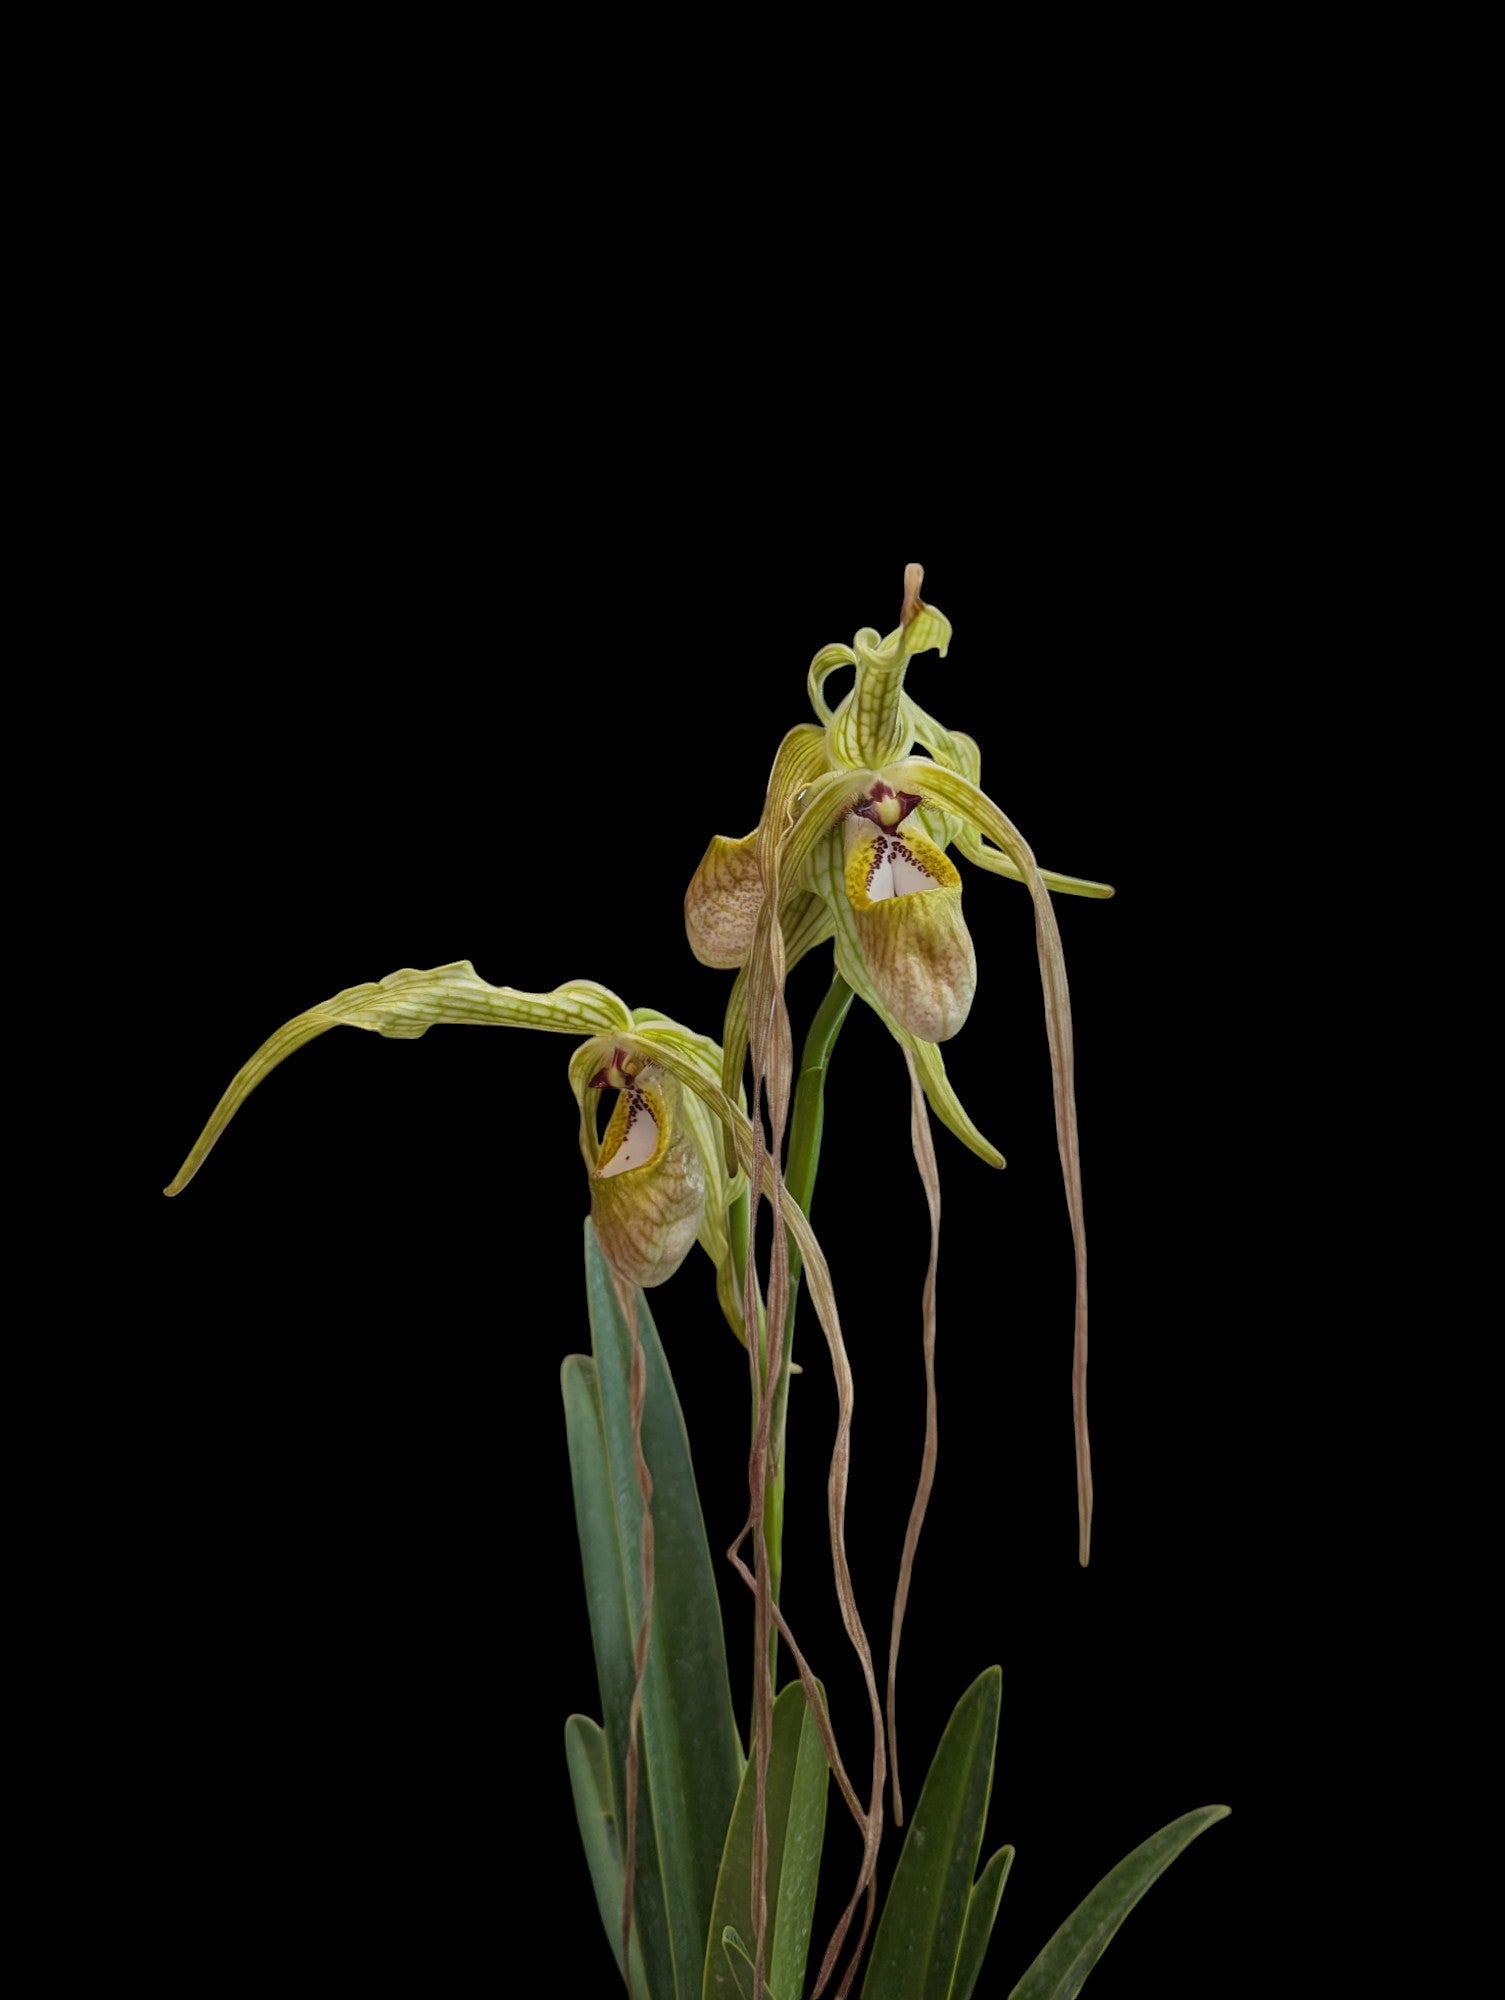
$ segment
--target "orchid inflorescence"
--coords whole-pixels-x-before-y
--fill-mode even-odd
[[[837,1991],[849,1993],[874,1914],[875,1868],[895,1733],[895,1673],[909,1578],[935,1466],[935,1290],[939,1192],[928,1112],[992,1167],[1004,1158],[973,1124],[949,1080],[940,1047],[966,1025],[978,979],[953,851],[977,868],[1023,882],[1033,898],[1061,1160],[1075,1246],[1076,1303],[1072,1369],[1081,1562],[1088,1561],[1093,1497],[1086,1413],[1087,1281],[1068,988],[1050,891],[1105,898],[1107,886],[1041,871],[1020,832],[980,787],[981,754],[973,738],[942,726],[905,692],[906,670],[919,653],[947,654],[952,627],[920,594],[921,569],[909,566],[899,626],[883,638],[870,627],[814,656],[807,684],[816,721],[797,724],[777,747],[758,825],[743,838],[713,837],[684,897],[688,942],[702,964],[736,971],[719,1044],[651,1009],[632,1009],[605,986],[579,979],[538,994],[483,982],[467,960],[352,987],[287,1022],[237,1072],[167,1193],[184,1189],[249,1093],[294,1050],[339,1024],[414,1039],[436,1024],[502,1025],[571,1035],[579,1042],[569,1062],[595,1232],[624,1298],[671,1278],[697,1241],[712,1261],[722,1314],[747,1349],[754,1416],[747,1521],[728,1554],[755,1597],[753,1749],[756,1805],[751,1853],[752,1993],[764,1992],[768,1765],[773,1730],[775,1630],[796,1662],[832,1773],[864,1837],[860,1877],[822,1960],[815,1995],[833,1979],[859,1904],[867,1899],[862,1931]],[[892,1618],[886,1717],[845,1554],[845,1506],[853,1388],[830,1271],[806,1217],[810,1190],[785,1185],[794,1052],[783,988],[790,968],[830,941],[842,1012],[852,994],[871,1007],[901,1047],[910,1077],[914,1150],[930,1207],[932,1241],[924,1304],[928,1432]],[[828,1486],[832,1550],[843,1619],[861,1664],[872,1712],[873,1756],[865,1803],[845,1768],[816,1681],[778,1605],[784,1440],[795,1288],[803,1276],[825,1336],[838,1390],[838,1427]],[[634,1420],[643,1508],[644,1611],[635,1649],[638,1692],[650,1637],[653,1569],[651,1483],[641,1452],[642,1376],[634,1371]],[[631,1989],[636,1762],[636,1713],[626,1767],[625,1865],[620,1962]],[[781,1214],[761,1275],[749,1247],[762,1200]],[[826,701],[827,680],[844,666],[855,672],[850,690],[834,709]],[[902,1800],[894,1767],[894,1819],[903,1823]]]

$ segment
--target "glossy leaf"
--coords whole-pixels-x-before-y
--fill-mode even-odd
[[[652,2000],[699,2000],[717,1870],[744,1763],[732,1710],[719,1605],[684,1424],[664,1355],[641,1292],[632,1294],[648,1373],[642,1427],[643,1449],[653,1477],[656,1584],[643,1694],[635,1914]],[[592,1225],[586,1224],[586,1273],[595,1360],[572,1356],[563,1374],[572,1474],[614,1800],[620,1805],[633,1681],[633,1647],[643,1610],[640,1557],[641,1503],[634,1467],[630,1397],[632,1334]]]
[[[953,1979],[950,2000],[972,2000],[998,1912],[1004,1887],[1014,1856],[1014,1849],[1007,1845],[992,1856],[974,1886],[969,1899],[961,1946]]]
[[[996,1665],[979,1677],[961,1698],[940,1741],[909,1829],[880,1922],[862,2000],[950,2000],[970,1904],[991,1786],[1000,1707],[1001,1671]]]
[[[795,1681],[776,1698],[766,1797],[769,1852],[767,1879],[768,1918],[765,1951],[768,1983],[777,1994],[799,1994],[803,1986],[823,1842],[829,1771],[820,1737],[801,1684]],[[721,1863],[704,1970],[703,2000],[730,2000],[738,1990],[720,1940],[729,1927],[748,1939],[756,1934],[750,1906],[751,1848],[757,1772],[750,1761],[743,1776]]]
[[[1191,1811],[1151,1836],[1106,1876],[1058,1930],[1013,1990],[1009,2000],[1074,2000],[1105,1947],[1141,1896],[1193,1839],[1218,1820],[1228,1816],[1229,1808],[1217,1805]]]

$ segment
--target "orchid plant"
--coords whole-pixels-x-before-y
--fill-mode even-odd
[[[909,566],[898,627],[822,648],[808,670],[813,720],[796,724],[777,747],[758,825],[741,839],[714,835],[684,897],[688,942],[701,963],[735,972],[718,1041],[584,979],[538,994],[483,982],[467,960],[350,987],[281,1026],[236,1074],[166,1193],[183,1191],[250,1092],[296,1049],[340,1024],[411,1039],[437,1024],[497,1025],[566,1035],[590,1205],[585,1260],[593,1353],[566,1359],[562,1378],[576,1508],[604,1718],[569,1717],[564,1736],[577,1817],[604,1928],[633,2000],[797,2000],[805,1992],[830,1778],[861,1836],[861,1867],[807,1989],[879,2000],[969,2000],[978,1984],[1012,1854],[1005,1846],[978,1871],[998,1729],[1000,1670],[990,1668],[962,1695],[923,1783],[880,1919],[876,1877],[888,1792],[895,1826],[906,1822],[897,1758],[897,1671],[906,1606],[938,1455],[935,1368],[939,1198],[932,1115],[989,1167],[1004,1159],[972,1121],[949,1079],[940,1047],[967,1023],[978,979],[956,860],[1024,884],[1033,900],[1059,1150],[1076,1253],[1072,1370],[1080,1562],[1089,1561],[1093,1490],[1087,1422],[1087,1273],[1069,994],[1051,893],[1107,898],[1107,885],[1041,870],[1023,836],[982,788],[979,745],[921,710],[904,686],[915,656],[949,650],[951,624],[921,597],[922,572]],[[808,1221],[822,1144],[826,1068],[854,997],[869,1005],[901,1048],[910,1080],[912,1149],[929,1205],[932,1242],[923,1299],[927,1431],[891,1609],[884,1694],[845,1550],[854,1383],[831,1268]],[[752,1601],[753,1695],[745,1740],[732,1709],[721,1611],[674,1384],[643,1295],[677,1273],[697,1242],[712,1263],[721,1314],[748,1354],[749,1430],[747,1519],[727,1554]],[[787,1426],[798,1296],[804,1284],[824,1336],[838,1399],[827,1491],[830,1546],[840,1610],[868,1694],[871,1760],[862,1782],[849,1769],[820,1683],[781,1607]],[[1074,1995],[1135,1900],[1223,1807],[1189,1812],[1139,1846],[1063,1924],[1014,1988],[1014,2000]],[[798,1066],[784,988],[791,967],[831,943],[833,983],[811,1022]],[[764,1202],[776,1219],[759,1269],[757,1221]],[[853,686],[833,709],[825,687],[844,666]],[[777,1688],[781,1645],[795,1673]]]

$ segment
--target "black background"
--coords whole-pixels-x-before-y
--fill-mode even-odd
[[[723,515],[718,491],[642,520],[511,506],[502,519],[314,463],[288,478],[275,519],[216,482],[179,645],[206,655],[163,705],[143,793],[154,855],[144,915],[181,994],[160,1027],[142,1205],[153,1313],[118,1383],[132,1422],[120,1495],[126,1653],[145,1693],[151,1779],[199,1920],[271,1971],[304,1935],[319,1966],[388,1966],[438,1984],[493,1956],[519,1899],[548,1903],[575,1992],[612,1990],[574,1832],[560,1734],[568,1712],[597,1710],[556,1378],[562,1356],[589,1345],[579,1267],[583,1188],[562,1037],[439,1029],[415,1044],[336,1032],[299,1053],[252,1098],[193,1187],[171,1204],[158,1196],[235,1067],[283,1018],[357,980],[470,955],[483,977],[534,990],[583,975],[715,1033],[729,980],[695,965],[683,940],[680,897],[710,833],[750,827],[779,734],[805,714],[804,669],[819,643],[896,621],[904,561],[921,558],[956,641],[910,669],[915,698],[983,744],[983,779],[1049,866],[1114,881],[1111,904],[1057,899],[1074,1003],[1093,1316],[1091,1399],[1098,1505],[1092,1568],[1077,1569],[1070,1399],[1072,1269],[1027,892],[968,873],[979,999],[947,1057],[967,1105],[1010,1162],[994,1174],[942,1130],[941,1461],[907,1625],[899,1715],[911,1798],[952,1703],[985,1665],[1003,1664],[1003,1720],[988,1843],[1018,1846],[990,1971],[999,1993],[1096,1879],[1155,1827],[1202,1802],[1236,1808],[1154,1891],[1093,1978],[1099,1995],[1203,1993],[1198,1960],[1234,1927],[1257,1641],[1245,1381],[1258,1341],[1248,1247],[1267,1217],[1239,1077],[1250,1012],[1220,898],[1264,893],[1237,869],[1238,771],[1205,749],[1237,721],[1227,698],[1207,717],[1199,598],[1167,619],[1157,534],[1111,539],[1058,496],[1033,517],[1000,500],[960,523],[899,516],[869,537],[789,527],[775,506]],[[860,1600],[880,1655],[923,1426],[919,1299],[927,1243],[899,1052],[859,1006],[836,1049],[815,1220],[834,1269],[858,1385],[849,1530]],[[817,1329],[802,1320],[792,1421],[786,1607],[829,1688],[849,1762],[864,1762],[865,1699],[834,1611],[822,1498],[834,1409]],[[699,1251],[653,1305],[684,1403],[717,1557],[743,1518],[746,1376]],[[856,1864],[856,1842],[833,1808],[818,1948]],[[730,1571],[723,1582],[734,1690],[745,1713],[750,1618]],[[825,951],[790,982],[797,1033],[825,987]]]
[[[126,425],[117,500],[158,557],[123,593],[157,660],[99,706],[120,733],[120,852],[102,870],[129,905],[154,1054],[137,1126],[121,1269],[151,1306],[98,1378],[97,1412],[113,1438],[97,1554],[123,1799],[149,1797],[154,1891],[137,1918],[184,1966],[370,1975],[435,1989],[502,1965],[510,1926],[539,1910],[564,1993],[614,1990],[568,1800],[562,1722],[597,1707],[557,1384],[562,1357],[589,1345],[579,1264],[586,1197],[565,1070],[570,1038],[439,1029],[414,1044],[334,1032],[298,1054],[255,1094],[183,1197],[159,1196],[237,1065],[285,1018],[352,983],[468,955],[484,978],[534,990],[585,976],[715,1034],[730,981],[690,958],[680,898],[711,833],[747,831],[818,645],[897,622],[904,563],[919,559],[956,638],[909,670],[915,699],[983,746],[983,782],[1050,867],[1115,882],[1110,904],[1057,899],[1072,990],[1092,1292],[1093,1564],[1078,1570],[1070,1403],[1072,1268],[1028,895],[1018,884],[965,871],[979,998],[946,1058],[969,1110],[1010,1162],[992,1173],[941,1130],[940,1467],[906,1627],[899,1719],[910,1800],[953,1702],[986,1665],[1003,1665],[1003,1717],[986,1848],[1018,1847],[983,1993],[1002,1993],[1086,1890],[1150,1831],[1200,1803],[1234,1806],[1138,1909],[1092,1979],[1096,2000],[1199,1994],[1247,1920],[1270,1585],[1257,1531],[1255,1421],[1267,1270],[1282,1223],[1267,1163],[1277,1135],[1248,1078],[1267,1026],[1264,960],[1280,909],[1250,818],[1290,781],[1262,766],[1257,731],[1277,551],[1249,482],[1258,395],[1220,366],[1122,333],[1106,352],[1061,312],[952,428],[901,380],[852,395],[860,445],[835,445],[812,418],[760,436],[760,402],[729,424],[742,377],[641,375],[564,328],[561,364],[493,382],[455,315],[428,325],[410,301],[377,341],[313,266],[256,306],[212,271],[176,352],[151,361],[162,402]],[[880,1659],[923,1428],[919,1303],[927,1243],[900,1053],[859,1005],[836,1048],[815,1222],[832,1264],[858,1386],[849,1532],[859,1598]],[[699,1251],[652,1304],[684,1405],[724,1592],[734,1696],[745,1714],[751,1637],[745,1594],[719,1558],[745,1508],[746,1373]],[[865,1699],[834,1610],[823,1489],[835,1409],[818,1332],[806,1314],[797,1337],[785,1605],[827,1687],[849,1764],[865,1763]],[[856,1838],[833,1807],[813,1963],[857,1866]],[[797,1034],[829,976],[824,950],[790,980]]]

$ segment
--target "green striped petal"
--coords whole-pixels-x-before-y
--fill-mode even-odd
[[[920,789],[928,800],[961,817],[1012,860],[1030,889],[1035,911],[1037,949],[1050,1054],[1058,1147],[1075,1251],[1077,1287],[1073,1350],[1073,1389],[1079,1509],[1079,1560],[1084,1567],[1089,1559],[1093,1492],[1086,1401],[1088,1306],[1086,1238],[1074,1082],[1074,1046],[1069,993],[1061,941],[1048,890],[1027,841],[994,801],[963,775],[927,760],[911,760],[883,774],[894,790]]]

